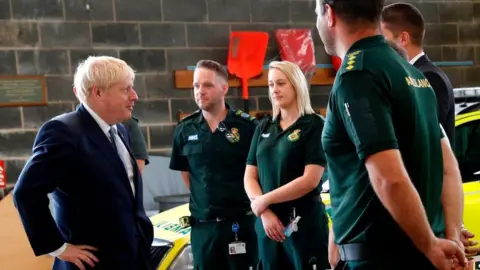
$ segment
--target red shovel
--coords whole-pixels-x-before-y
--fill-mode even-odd
[[[241,31],[237,32],[231,32],[230,37],[230,44],[228,58],[228,64],[227,64],[229,73],[234,75],[241,79],[242,83],[242,95],[244,102],[244,111],[248,113],[249,111],[248,100],[249,96],[248,87],[248,79],[255,77],[261,74],[263,69],[263,65],[267,49],[269,36],[267,32],[254,32]]]

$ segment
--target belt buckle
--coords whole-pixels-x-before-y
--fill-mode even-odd
[[[192,221],[190,216],[183,216],[179,218],[179,222],[181,227],[184,229],[190,227],[191,227],[192,223],[191,221]]]

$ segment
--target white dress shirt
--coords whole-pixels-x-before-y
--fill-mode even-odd
[[[416,61],[420,58],[426,54],[422,51],[423,52],[421,52],[409,61],[410,64],[414,65]]]
[[[119,136],[117,127],[116,125],[110,126],[87,105],[83,104],[85,108],[95,120],[109,141],[111,141],[109,133],[110,128],[113,128],[115,130],[114,134],[115,134],[114,138],[116,147],[117,147],[118,154],[122,161],[127,172],[127,174],[133,194],[135,197],[134,177],[133,162],[136,162],[131,159],[130,155],[126,147]],[[67,245],[65,242],[61,247],[53,252],[49,253],[50,256],[56,257],[60,255],[65,251]]]

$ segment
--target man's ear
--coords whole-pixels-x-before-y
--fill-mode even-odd
[[[224,83],[223,85],[222,83],[222,90],[224,95],[227,95],[229,88],[228,83]]]
[[[401,32],[400,32],[398,36],[398,43],[403,47],[405,47],[411,43],[411,37],[409,33],[405,31]]]
[[[336,22],[336,16],[333,10],[330,5],[326,4],[325,6],[324,4],[325,14],[326,17],[325,17],[327,24],[328,27],[331,28],[335,26]]]
[[[95,86],[93,86],[91,90],[91,93],[90,94],[96,99],[102,98],[104,96],[104,92],[103,89]]]

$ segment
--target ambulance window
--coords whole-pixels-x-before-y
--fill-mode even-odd
[[[455,139],[455,152],[459,165],[462,176],[463,182],[470,182],[476,180],[480,180],[480,120],[476,120],[462,125],[456,128]]]

